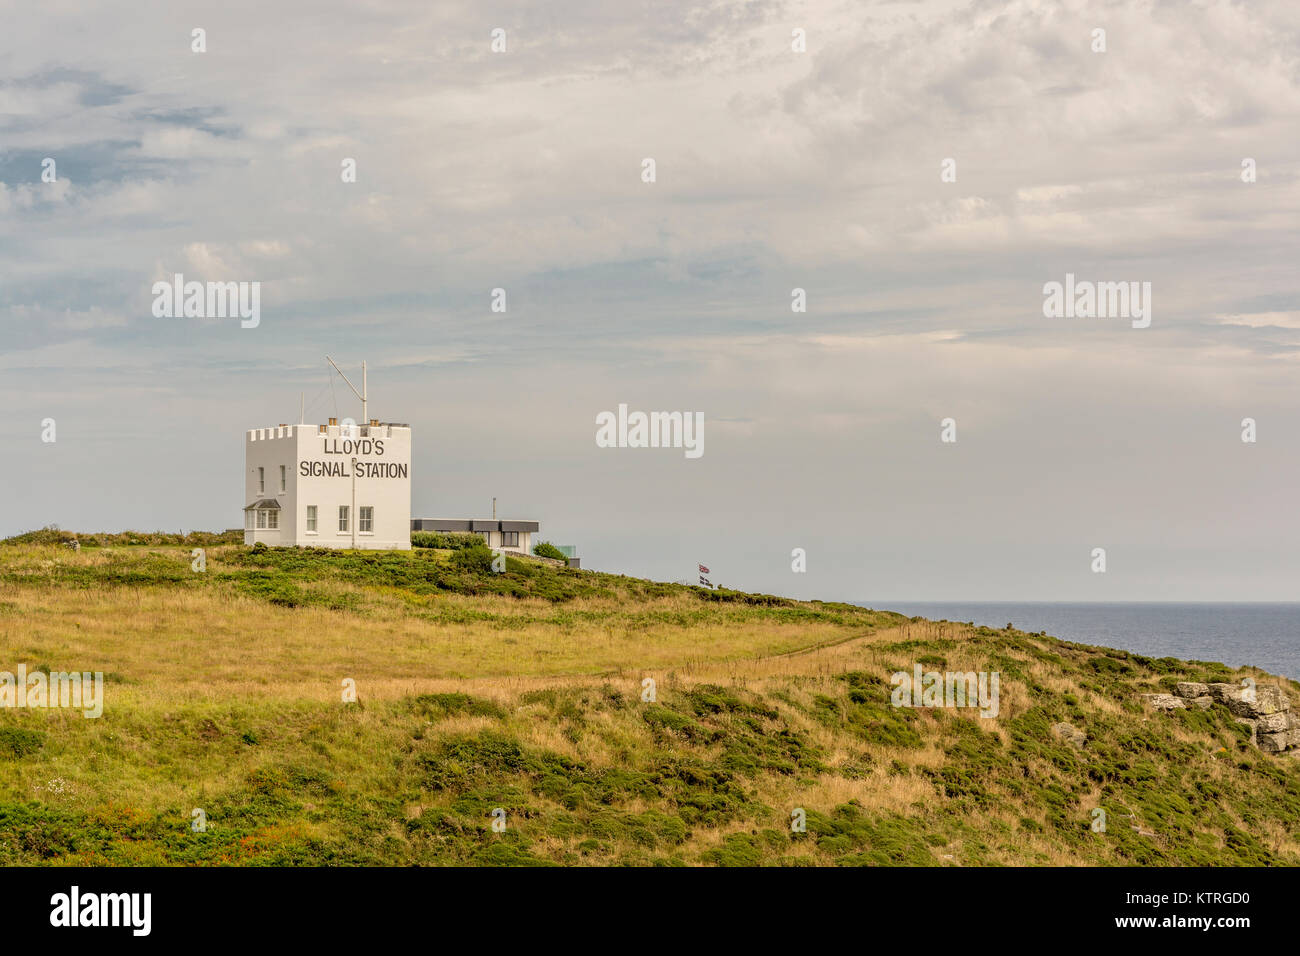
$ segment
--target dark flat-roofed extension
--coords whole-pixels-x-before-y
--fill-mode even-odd
[[[539,530],[539,522],[522,520],[466,519],[411,519],[411,531],[464,532],[496,531],[517,532],[534,532]]]
[[[411,531],[471,532],[471,522],[467,520],[437,519],[412,519],[411,526]]]

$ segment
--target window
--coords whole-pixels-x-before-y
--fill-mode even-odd
[[[245,511],[246,519],[246,529],[250,530],[254,529],[254,512],[250,510]]]
[[[256,515],[256,529],[266,529],[266,510],[257,510]]]
[[[484,542],[490,546],[491,542],[491,531],[480,531],[476,533],[478,533],[484,540]]]
[[[359,533],[373,533],[373,506],[359,506]]]
[[[265,489],[265,478],[264,474],[265,470],[263,467],[258,467],[258,490],[259,494],[263,494]]]
[[[502,531],[502,547],[518,547],[519,543],[519,532],[515,531]]]
[[[349,505],[339,506],[338,528],[339,532],[348,532],[349,528]]]
[[[306,515],[306,529],[308,533],[317,533],[317,506],[313,505],[308,505]]]
[[[284,492],[287,490],[286,483],[286,473],[287,469],[285,465],[280,465],[280,492]]]
[[[267,509],[265,512],[267,519],[267,526],[268,530],[278,530],[278,526],[279,510]]]

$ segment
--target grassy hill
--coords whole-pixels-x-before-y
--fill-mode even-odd
[[[929,622],[852,606],[671,585],[511,559],[506,574],[493,574],[473,551],[358,552],[252,550],[211,535],[205,573],[191,571],[190,540],[175,536],[103,536],[77,553],[38,533],[0,545],[0,668],[106,672],[104,715],[92,720],[70,710],[0,710],[0,864],[649,864],[682,865],[1294,864],[1300,861],[1300,760],[1260,753],[1223,707],[1154,714],[1139,696],[1185,680],[1281,682],[1257,670],[1143,657],[1022,632]],[[889,674],[924,669],[1000,672],[1000,714],[983,720],[971,710],[893,708]],[[1089,735],[1081,750],[1051,732],[1065,721]],[[1106,833],[1091,831],[1094,807],[1107,813]],[[790,831],[794,809],[806,812],[807,832]],[[656,681],[656,701],[642,702],[643,679]],[[492,832],[492,811],[505,810],[505,832]],[[190,829],[196,807],[206,814],[206,832]],[[343,703],[344,681],[355,682],[357,703]]]

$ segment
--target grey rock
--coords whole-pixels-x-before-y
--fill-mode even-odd
[[[1289,715],[1284,711],[1271,714],[1261,715],[1256,722],[1257,731],[1262,734],[1282,733],[1289,730]]]
[[[1183,700],[1178,697],[1168,694],[1153,693],[1142,695],[1146,701],[1153,709],[1165,711],[1176,709],[1185,709],[1186,706]]]
[[[1246,718],[1254,718],[1258,715],[1253,703],[1239,698],[1228,698],[1225,702],[1230,712],[1236,716]]]
[[[1288,741],[1288,732],[1282,732],[1280,733],[1260,733],[1258,736],[1258,747],[1262,752],[1275,753],[1280,753],[1286,749]]]
[[[1207,710],[1214,704],[1214,697],[1207,695],[1193,698],[1188,701],[1189,704],[1203,710]]]
[[[1083,750],[1087,741],[1087,734],[1068,723],[1062,722],[1051,725],[1051,730],[1058,737],[1077,749]]]
[[[1179,697],[1188,698],[1198,698],[1210,694],[1209,685],[1197,682],[1180,682],[1176,684],[1175,692]]]
[[[1229,698],[1236,697],[1240,697],[1243,689],[1240,685],[1229,683],[1210,683],[1208,686],[1210,695],[1219,703],[1226,703]]]
[[[1291,710],[1291,705],[1289,697],[1283,688],[1275,685],[1257,687],[1257,697],[1256,706],[1260,713],[1272,713],[1285,712]]]
[[[1246,688],[1239,688],[1236,695],[1227,697],[1225,701],[1231,712],[1238,717],[1259,717],[1289,711],[1290,707],[1289,699],[1281,688],[1271,685],[1254,687],[1253,699],[1247,699]]]

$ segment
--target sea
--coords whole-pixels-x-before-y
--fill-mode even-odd
[[[1219,661],[1232,666],[1252,665],[1274,674],[1300,679],[1300,603],[946,603],[882,602],[868,605],[934,620],[948,620],[1000,628],[1009,623],[1026,632],[1043,632],[1065,640],[1126,650],[1151,657],[1174,657],[1188,660]]]

